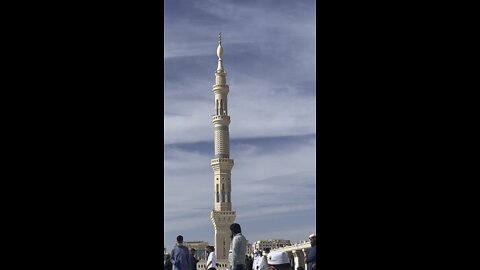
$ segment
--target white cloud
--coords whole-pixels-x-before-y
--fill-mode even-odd
[[[232,82],[229,97],[229,113],[231,120],[230,130],[232,138],[245,138],[279,136],[310,134],[315,133],[316,111],[316,99],[310,95],[298,95],[296,90],[290,86],[278,85],[257,80],[251,79],[249,83],[238,80],[236,84]],[[212,84],[206,81],[203,85],[186,83],[182,86],[195,91],[204,91],[211,95],[211,101],[200,99],[177,98],[167,95],[165,102],[165,111],[177,111],[179,115],[164,115],[164,140],[165,144],[207,141],[212,140],[213,128],[211,121],[211,116],[214,112],[213,95],[207,88]],[[272,89],[282,87],[288,91],[280,92]]]

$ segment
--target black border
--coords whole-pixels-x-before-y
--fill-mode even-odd
[[[18,55],[27,55],[19,60],[25,71],[21,79],[29,84],[22,93],[26,105],[19,111],[22,136],[13,144],[22,158],[22,177],[29,180],[28,184],[21,182],[26,203],[21,204],[22,224],[17,241],[32,250],[30,259],[34,264],[65,269],[73,266],[143,269],[158,267],[163,250],[161,210],[162,174],[161,145],[163,134],[161,126],[162,53],[163,7],[158,3],[145,4],[117,1],[110,3],[79,3],[34,9],[26,30],[20,30],[26,40]],[[321,264],[346,264],[387,267],[392,263],[413,265],[408,261],[424,251],[425,235],[423,205],[429,184],[420,180],[448,172],[438,156],[439,124],[432,112],[442,111],[431,100],[432,93],[424,91],[447,83],[438,70],[438,45],[428,9],[424,7],[353,4],[342,3],[335,7],[317,3],[317,204],[317,235],[319,240]]]

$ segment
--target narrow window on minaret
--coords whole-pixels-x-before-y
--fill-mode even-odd
[[[225,202],[225,196],[224,185],[222,182],[222,192],[221,190],[222,198],[222,202]]]
[[[223,115],[223,99],[221,99],[220,102],[220,114]]]
[[[218,98],[216,101],[216,108],[215,106],[216,110],[216,114],[218,115],[219,113],[219,109]]]
[[[216,200],[218,204],[219,201],[219,186],[217,183],[216,188]]]
[[[231,202],[230,194],[232,193],[228,192],[227,193],[227,197],[228,201],[226,202]]]

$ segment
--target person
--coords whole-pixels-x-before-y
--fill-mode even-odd
[[[167,254],[165,258],[164,266],[164,270],[172,270],[172,263],[170,259],[171,259],[171,258],[170,254]]]
[[[252,270],[253,264],[253,259],[248,255],[247,254],[245,260],[246,270]]]
[[[268,262],[267,257],[270,252],[271,249],[269,248],[264,248],[263,253],[264,260]],[[268,263],[266,263],[266,267],[268,268]]]
[[[271,270],[290,270],[291,268],[290,262],[287,253],[283,251],[273,251],[268,254],[267,259],[268,257],[268,269]]]
[[[191,248],[190,252],[191,252],[190,256],[191,268],[189,269],[193,270],[197,270],[197,264],[199,260],[195,257],[195,251],[197,251],[193,248]]]
[[[253,257],[252,270],[256,270],[257,268],[257,261],[258,251],[256,248],[253,252]]]
[[[246,242],[246,238],[242,235],[241,231],[241,227],[238,223],[234,223],[230,225],[231,237],[231,242],[229,254],[229,258],[230,270],[245,270]]]
[[[309,237],[311,247],[308,254],[306,259],[307,265],[307,270],[315,270],[316,268],[316,236],[315,234],[311,234]]]
[[[171,256],[171,261],[173,265],[173,270],[191,270],[191,262],[188,248],[187,247],[183,245],[183,237],[184,236],[181,235],[177,236],[177,241],[176,246],[172,249]]]
[[[208,256],[207,260],[206,269],[209,270],[216,270],[217,263],[216,260],[215,250],[213,246],[207,246],[206,248]]]
[[[254,250],[254,255],[253,270],[267,270],[267,265],[266,258],[263,256],[261,251],[259,250]]]

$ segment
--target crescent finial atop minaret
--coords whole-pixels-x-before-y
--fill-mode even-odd
[[[217,55],[219,59],[222,59],[223,51],[223,49],[221,43],[221,33],[219,33],[218,36],[218,40]]]

